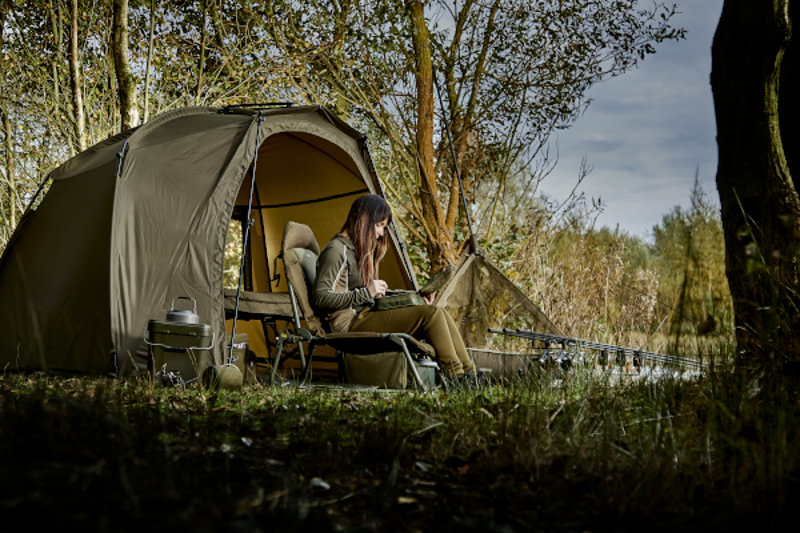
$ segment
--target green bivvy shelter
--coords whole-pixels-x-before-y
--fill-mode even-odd
[[[0,261],[0,365],[10,369],[46,370],[134,375],[147,367],[147,346],[143,340],[150,319],[163,320],[175,296],[194,298],[201,323],[208,324],[217,340],[211,352],[216,365],[222,362],[226,329],[226,292],[223,286],[224,250],[232,219],[242,221],[247,210],[254,160],[256,164],[250,245],[246,248],[246,291],[255,297],[286,291],[285,279],[273,283],[273,267],[287,220],[308,224],[323,244],[342,226],[353,199],[367,192],[382,194],[364,136],[320,106],[293,107],[183,108],[166,113],[141,126],[112,137],[75,156],[48,175],[53,182],[37,209],[25,213]],[[393,231],[390,249],[380,275],[396,288],[414,288],[410,264]],[[249,335],[267,337],[266,328],[250,327]],[[265,346],[266,339],[251,339],[251,346]]]

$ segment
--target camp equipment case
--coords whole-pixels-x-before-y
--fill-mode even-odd
[[[150,363],[149,368],[158,381],[165,385],[173,385],[184,386],[197,380],[209,366],[214,366],[210,351],[213,346],[213,337],[210,326],[206,324],[188,324],[179,322],[150,320],[148,326],[149,339],[145,339],[150,348]]]

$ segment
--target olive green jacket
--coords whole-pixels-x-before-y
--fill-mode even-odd
[[[331,331],[348,331],[359,312],[374,305],[374,301],[362,281],[353,243],[350,239],[339,233],[323,248],[320,254],[317,267],[317,275],[311,297],[311,304],[317,313],[328,321]]]

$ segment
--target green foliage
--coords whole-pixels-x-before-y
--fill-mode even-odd
[[[224,251],[223,285],[226,288],[234,289],[239,288],[244,235],[243,230],[243,225],[240,220],[232,219],[229,224]],[[242,279],[242,287],[246,288]]]
[[[185,105],[226,105],[248,102],[289,101],[327,105],[371,136],[378,166],[393,201],[412,236],[424,244],[440,232],[425,227],[420,207],[415,143],[417,96],[414,81],[416,71],[408,2],[320,1],[303,2],[234,0],[183,0],[176,2],[130,2],[130,53],[142,117]],[[544,151],[552,128],[575,120],[587,103],[583,94],[594,83],[629,70],[662,40],[682,38],[684,32],[669,26],[676,9],[660,5],[640,7],[638,0],[604,0],[600,2],[535,2],[503,0],[492,5],[475,2],[430,2],[425,7],[436,71],[445,79],[443,85],[457,150],[471,203],[478,209],[491,207],[477,191],[480,182],[489,182],[488,191],[501,191],[514,165],[528,166]],[[121,121],[110,39],[111,8],[100,0],[81,2],[77,20],[78,76],[83,81],[81,109],[75,109],[70,63],[71,13],[67,0],[0,4],[0,115],[10,116],[10,126],[0,128],[4,156],[0,160],[0,247],[4,246],[30,194],[52,168],[79,150],[78,115],[85,114],[89,146],[119,132]],[[453,173],[447,145],[436,146],[443,204],[448,204]],[[437,125],[440,140],[445,138],[442,122]]]
[[[718,211],[710,203],[703,189],[696,183],[692,191],[690,208],[686,210],[678,206],[663,217],[662,223],[653,228],[653,254],[660,283],[658,300],[671,312],[669,331],[674,335],[689,333],[731,335],[733,328],[733,307],[725,273],[725,250],[722,226]]]

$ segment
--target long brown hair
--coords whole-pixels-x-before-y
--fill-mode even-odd
[[[349,237],[354,245],[362,281],[365,285],[378,277],[378,263],[385,255],[388,242],[388,227],[384,232],[383,236],[379,239],[375,236],[375,225],[383,221],[391,222],[392,215],[390,207],[382,197],[374,194],[366,194],[355,200],[351,207],[346,221],[342,229]]]

